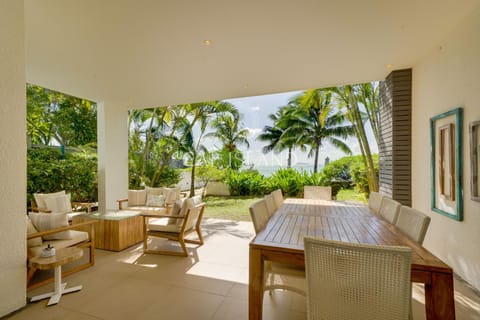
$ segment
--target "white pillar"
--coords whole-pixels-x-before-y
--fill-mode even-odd
[[[0,0],[0,175],[1,179],[0,190],[0,317],[12,312],[24,306],[26,302],[26,104],[25,100],[26,88],[24,41],[24,14],[23,1],[13,0]]]
[[[128,112],[126,107],[120,103],[104,102],[97,103],[98,109],[97,117],[98,125],[97,129],[98,141],[98,187],[99,209],[102,213],[106,210],[113,210],[117,208],[117,204],[116,200],[121,199],[126,197],[128,192]]]

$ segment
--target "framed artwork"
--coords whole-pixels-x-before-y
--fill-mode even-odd
[[[431,153],[431,207],[432,211],[442,214],[453,219],[461,221],[463,217],[463,161],[462,157],[463,153],[463,108],[457,108],[433,117],[430,119]],[[477,153],[477,162],[478,160],[478,151]]]
[[[470,149],[471,174],[471,199],[475,201],[480,201],[480,188],[478,179],[480,172],[479,173],[480,167],[480,144],[480,121],[475,121],[470,123],[469,127]]]

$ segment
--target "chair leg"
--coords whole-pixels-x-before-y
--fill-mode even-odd
[[[182,236],[179,240],[180,246],[181,244],[182,250],[183,252],[185,257],[189,256],[188,255],[188,253],[185,243],[185,241]]]
[[[199,244],[202,245],[204,244],[204,242],[200,227],[199,225],[196,226],[196,230],[199,240]]]

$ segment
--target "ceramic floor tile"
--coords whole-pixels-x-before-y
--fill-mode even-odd
[[[197,291],[176,287],[174,287],[169,290],[168,295],[162,296],[161,299],[157,299],[137,314],[137,319],[164,319],[189,320],[193,319],[198,320],[206,319],[211,319],[217,311],[221,304],[224,298],[218,295]]]
[[[248,319],[248,245],[254,233],[252,223],[209,219],[204,224],[205,244],[200,247],[190,246],[188,258],[153,254],[144,254],[141,243],[120,252],[96,250],[96,265],[63,279],[69,286],[84,285],[81,291],[62,296],[59,305],[46,308],[46,301],[28,304],[25,308],[7,317],[14,320],[33,319],[37,320],[50,319],[96,320],[147,319],[215,319]],[[292,292],[276,289],[272,294],[264,293],[264,320],[306,320],[306,301],[304,297]],[[460,320],[480,320],[480,297],[467,285],[459,279],[455,279],[456,317]],[[413,289],[413,311],[415,320],[425,319],[424,290],[422,285],[414,284]],[[37,294],[52,291],[52,283],[27,293],[30,297]]]

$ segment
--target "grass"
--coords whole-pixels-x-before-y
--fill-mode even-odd
[[[239,196],[234,197],[232,196],[228,197],[220,196],[208,196],[204,198],[205,205],[205,217],[234,220],[241,221],[251,221],[249,212],[249,208],[251,204],[263,198],[262,196],[245,197]]]
[[[363,193],[357,193],[355,190],[351,189],[341,189],[337,195],[337,200],[340,201],[356,201],[364,203],[367,203],[367,199],[365,194]]]
[[[263,198],[262,196],[220,196],[208,196],[203,199],[206,204],[205,209],[205,217],[241,221],[251,221],[249,212],[249,208],[251,204]],[[357,201],[365,203],[368,202],[364,194],[360,194],[351,189],[346,190],[340,190],[337,196],[337,200],[342,201]]]

